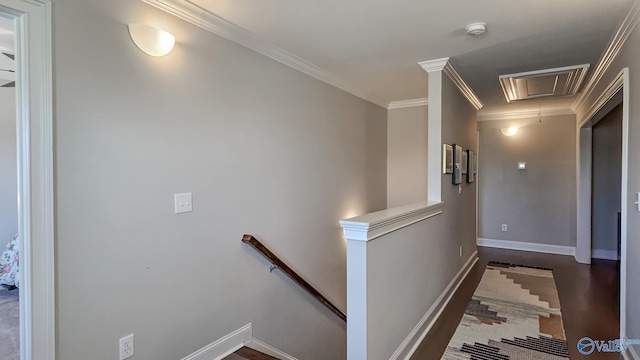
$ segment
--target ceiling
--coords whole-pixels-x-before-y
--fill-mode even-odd
[[[6,54],[10,55],[14,55],[14,40],[13,21],[7,18],[0,16],[0,87],[10,84],[15,80],[15,73],[7,71],[8,70],[15,71],[15,62],[11,56],[7,56]]]
[[[593,68],[619,24],[631,6],[631,0],[547,0],[525,1],[491,0],[348,0],[299,1],[283,0],[184,0],[196,5],[254,34],[259,38],[305,60],[354,86],[389,102],[427,97],[427,75],[417,62],[450,57],[454,66],[489,109],[505,108],[507,104],[498,81],[498,75],[588,63]],[[472,37],[464,33],[465,25],[479,21],[488,22],[488,33],[478,37]],[[553,103],[571,103],[571,99],[557,100]]]

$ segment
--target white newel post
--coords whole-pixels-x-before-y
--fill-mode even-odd
[[[385,241],[384,236],[390,233],[442,213],[444,206],[444,202],[422,202],[376,212],[340,221],[347,244],[347,360],[366,360],[368,355],[368,319],[371,314],[367,314],[368,304],[368,292],[367,283],[372,279],[367,279],[369,266],[386,266],[386,264],[368,264],[368,244],[374,240]]]

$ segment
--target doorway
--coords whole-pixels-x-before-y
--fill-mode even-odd
[[[593,127],[619,105],[622,113],[621,138],[621,154],[620,203],[626,204],[628,189],[627,181],[628,177],[629,125],[629,69],[625,67],[600,95],[583,118],[578,120],[578,140],[579,148],[578,171],[578,210],[577,227],[576,260],[581,263],[590,264],[592,260],[593,233],[592,214],[592,207],[594,187],[593,180]],[[620,232],[619,299],[620,337],[624,337],[626,333],[626,300],[627,236],[627,206],[621,206],[620,217]]]
[[[51,3],[45,0],[0,0],[0,16],[9,20],[13,25],[14,35],[16,143],[17,166],[18,242],[20,296],[19,300],[20,360],[55,360],[54,230],[53,161],[53,128],[51,66]]]
[[[0,15],[0,358],[11,360],[20,360],[20,347],[19,270],[18,205],[17,144],[16,131],[17,127],[15,85],[15,47],[13,19]]]

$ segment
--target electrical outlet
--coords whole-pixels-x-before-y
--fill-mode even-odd
[[[462,244],[459,248],[459,256],[462,257],[463,255],[463,248]]]
[[[135,335],[131,334],[129,335],[124,337],[119,340],[119,360],[124,360],[134,356],[134,336]]]
[[[501,228],[502,232],[506,232],[508,231],[508,227],[507,224],[502,224]]]

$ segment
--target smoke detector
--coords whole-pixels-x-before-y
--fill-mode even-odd
[[[468,24],[465,28],[466,34],[473,36],[483,35],[486,31],[486,25],[488,25],[484,22],[476,22],[474,23]]]

